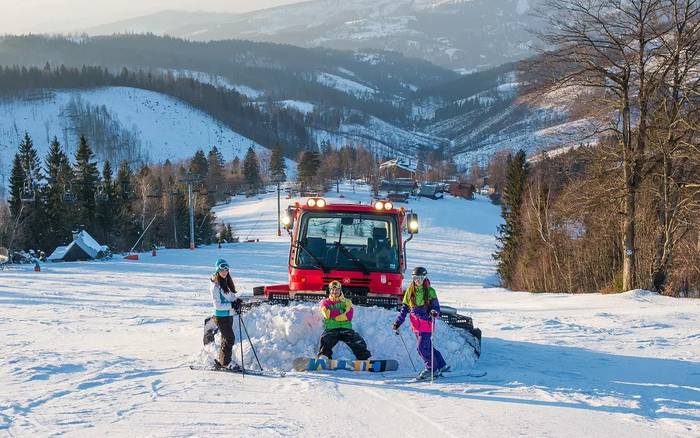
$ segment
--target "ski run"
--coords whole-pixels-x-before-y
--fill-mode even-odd
[[[155,257],[143,253],[139,261],[127,261],[118,256],[109,261],[43,264],[41,272],[34,272],[31,265],[16,265],[0,272],[0,436],[116,436],[173,437],[223,435],[245,437],[314,436],[439,437],[579,436],[592,437],[700,437],[700,301],[669,298],[639,290],[613,295],[536,294],[513,292],[498,288],[492,256],[500,210],[484,198],[468,201],[447,197],[441,200],[413,199],[406,205],[420,216],[421,230],[408,245],[408,267],[426,266],[441,303],[471,317],[484,334],[480,359],[463,346],[460,330],[438,323],[435,342],[453,371],[433,383],[409,381],[415,374],[410,361],[423,368],[407,323],[400,330],[412,358],[391,330],[396,311],[356,306],[353,327],[365,338],[374,358],[398,360],[397,372],[363,373],[348,371],[295,372],[290,366],[296,357],[315,357],[322,326],[318,308],[310,303],[281,306],[262,305],[242,315],[263,367],[276,377],[195,371],[189,368],[211,366],[219,342],[202,347],[202,324],[211,311],[208,287],[216,258],[228,259],[237,288],[249,296],[254,286],[287,282],[288,236],[276,237],[276,194],[243,199],[238,197],[214,209],[219,221],[231,223],[242,240],[260,241],[180,250],[161,250]],[[334,190],[326,196],[331,202],[370,201],[368,186],[341,185],[342,200]],[[243,346],[243,362],[248,370],[258,368],[247,340]],[[334,349],[334,358],[354,359],[342,342]],[[241,362],[238,330],[232,357]]]

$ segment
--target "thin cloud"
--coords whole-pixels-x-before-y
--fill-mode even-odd
[[[68,31],[104,24],[145,15],[165,10],[176,10],[239,13],[298,2],[300,0],[149,0],[145,2],[126,2],[115,0],[0,0],[0,32],[4,34],[29,33],[46,33]]]

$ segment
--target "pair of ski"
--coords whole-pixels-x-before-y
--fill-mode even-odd
[[[292,367],[294,371],[305,372],[330,371],[343,370],[348,371],[377,373],[394,371],[398,370],[398,361],[394,360],[342,360],[311,358],[298,358],[293,361]],[[439,380],[457,378],[477,378],[485,376],[487,372],[480,372],[458,373],[448,372],[448,375],[439,375],[433,376],[435,380]],[[407,376],[386,380],[385,383],[409,383],[430,382],[431,378],[421,379],[414,376]],[[259,370],[250,370],[246,369],[244,374],[267,377],[284,377],[287,373]],[[244,373],[242,369],[217,368],[205,366],[195,366],[191,365],[190,368],[194,370],[204,370],[226,372],[240,374]]]
[[[292,369],[300,372],[307,371],[340,370],[352,371],[377,372],[396,371],[398,368],[398,362],[394,360],[340,360],[309,358],[298,358],[293,361]],[[190,369],[197,370],[219,371],[240,374],[247,374],[268,377],[284,377],[285,373],[260,370],[244,370],[240,368],[233,369],[208,366],[200,366],[190,365]]]
[[[447,372],[446,374],[434,375],[432,381],[430,377],[422,378],[414,376],[399,377],[397,378],[384,380],[384,383],[389,384],[418,383],[427,383],[434,381],[450,380],[458,378],[479,378],[483,377],[488,373],[484,371],[485,372],[471,372],[463,373]]]
[[[201,365],[191,365],[188,367],[192,370],[211,371],[230,373],[234,374],[249,375],[265,377],[283,377],[287,374],[284,372],[279,372],[264,370],[245,369],[239,368],[232,369],[220,367],[207,366]]]

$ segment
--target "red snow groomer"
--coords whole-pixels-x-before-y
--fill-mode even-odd
[[[335,279],[343,283],[343,292],[354,304],[397,309],[403,297],[402,285],[406,268],[406,245],[419,231],[418,215],[401,208],[395,208],[390,201],[378,200],[371,204],[329,204],[324,198],[312,197],[303,205],[298,202],[288,207],[282,221],[291,238],[288,262],[289,282],[285,284],[255,287],[253,293],[256,298],[274,303],[287,304],[291,301],[319,301],[328,295],[328,284]],[[480,352],[481,331],[474,327],[470,317],[457,314],[455,310],[443,305],[441,318],[449,325],[465,329],[470,334],[468,342],[478,356]]]

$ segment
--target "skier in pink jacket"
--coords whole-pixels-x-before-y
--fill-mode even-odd
[[[432,332],[434,320],[439,317],[440,307],[436,292],[430,285],[427,275],[427,270],[422,267],[417,267],[413,270],[411,283],[406,290],[404,296],[400,312],[391,329],[397,332],[408,314],[412,329],[417,339],[417,350],[424,362],[425,368],[417,377],[423,379],[430,377],[431,373],[438,376],[449,369],[442,355],[432,344]]]

